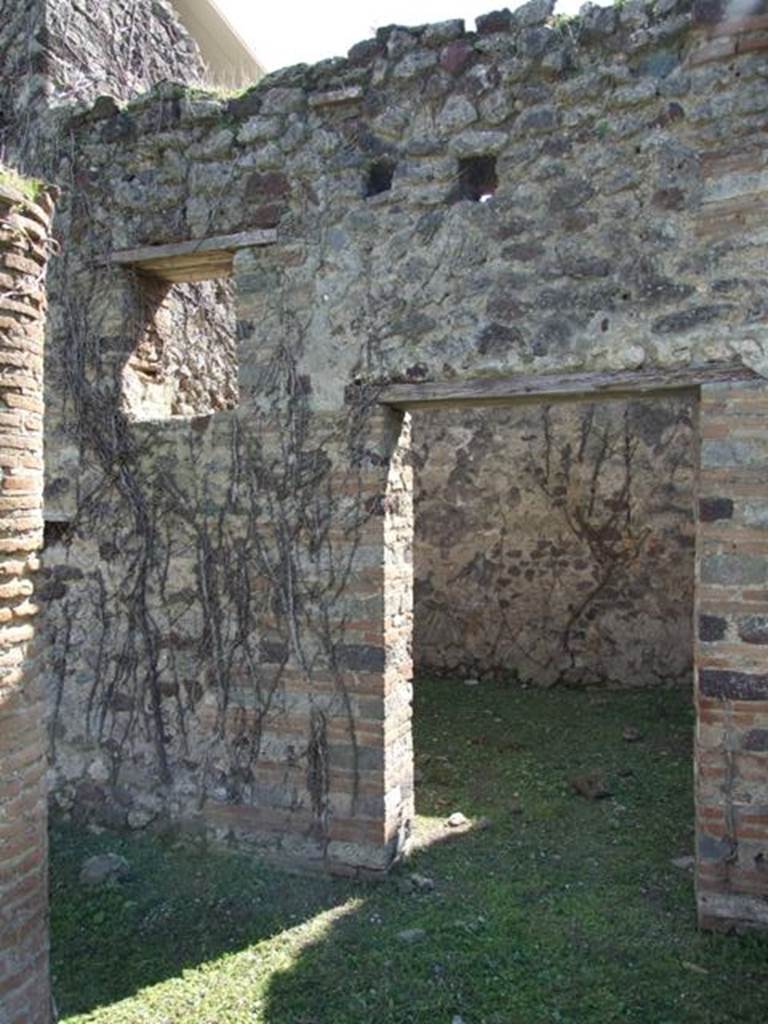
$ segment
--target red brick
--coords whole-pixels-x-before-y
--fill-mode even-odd
[[[739,37],[737,47],[738,53],[758,52],[768,50],[768,31],[761,31],[748,34]]]
[[[705,43],[693,51],[689,56],[687,62],[689,66],[693,67],[732,56],[736,53],[736,41],[734,37],[728,36],[722,36]]]

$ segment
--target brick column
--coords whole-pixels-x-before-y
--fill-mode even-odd
[[[754,385],[715,385],[701,389],[701,455],[697,533],[697,610],[696,674],[698,719],[696,753],[697,851],[697,893],[700,926],[720,930],[768,927],[768,381]]]
[[[390,460],[384,514],[384,639],[385,643],[384,690],[385,842],[394,845],[394,852],[399,853],[407,848],[414,811],[412,719],[413,546],[414,526],[413,493],[413,471],[411,463],[411,421],[407,413],[401,421],[397,413],[387,412],[399,434],[396,447]]]
[[[342,873],[381,874],[407,849],[413,817],[413,770],[411,729],[412,699],[412,605],[413,477],[410,462],[410,418],[383,408],[373,414],[366,448],[369,465],[361,498],[376,507],[358,538],[347,591],[364,614],[347,628],[338,654],[345,667],[344,684],[356,705],[355,727],[358,769],[354,781],[343,758],[344,746],[332,747],[329,766],[332,803],[347,807],[347,816],[330,821],[329,869]],[[353,783],[361,795],[350,811],[348,792]]]
[[[4,1024],[46,1024],[51,1019],[48,962],[47,837],[46,829],[44,710],[39,678],[27,651],[34,632],[32,621],[35,611],[32,577],[42,539],[43,441],[43,334],[46,303],[44,285],[51,207],[47,193],[36,203],[0,184],[0,482],[0,1021]]]

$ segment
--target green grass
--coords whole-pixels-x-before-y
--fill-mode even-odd
[[[38,198],[44,186],[42,182],[35,179],[23,177],[15,171],[11,169],[0,165],[0,186],[5,186],[13,189],[20,193],[28,199],[33,201]]]
[[[768,938],[704,935],[696,932],[691,874],[671,865],[671,859],[692,852],[691,739],[693,722],[688,694],[671,691],[629,694],[522,691],[488,683],[471,689],[459,683],[424,681],[417,686],[415,721],[417,762],[424,776],[418,794],[420,848],[406,868],[381,885],[290,876],[240,856],[177,848],[154,841],[57,831],[53,837],[52,917],[55,990],[66,1024],[369,1024],[450,1024],[457,1016],[466,1024],[712,1024],[765,1022],[768,984]],[[125,853],[134,868],[134,879],[102,891],[83,891],[76,879],[82,857],[104,849]],[[602,771],[614,796],[593,803],[570,792],[570,775]],[[444,818],[453,810],[491,819],[491,827],[445,840]],[[407,893],[402,881],[409,870],[434,878],[433,893]],[[621,738],[624,724],[639,728],[646,738],[630,745]],[[400,930],[422,928],[425,937],[410,945],[397,937]]]

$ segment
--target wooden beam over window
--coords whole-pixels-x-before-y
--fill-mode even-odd
[[[132,267],[143,273],[172,283],[198,281],[231,275],[233,256],[238,249],[273,244],[277,241],[276,229],[264,229],[154,246],[149,246],[113,252],[107,261],[112,265]]]
[[[378,397],[379,403],[403,410],[425,408],[505,405],[524,403],[549,403],[649,397],[675,390],[693,389],[705,384],[740,381],[758,381],[764,378],[739,362],[714,362],[696,366],[652,367],[633,370],[597,371],[488,378],[437,382],[395,384],[384,387]]]

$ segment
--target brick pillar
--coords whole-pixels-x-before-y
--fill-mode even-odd
[[[0,477],[0,1021],[4,1024],[46,1024],[51,1020],[48,961],[47,835],[46,831],[44,711],[39,679],[27,651],[34,632],[33,576],[42,539],[43,441],[43,336],[45,309],[44,277],[47,259],[51,204],[47,193],[35,204],[0,183]]]
[[[384,514],[384,637],[385,644],[384,693],[385,841],[395,846],[398,853],[406,849],[414,812],[412,719],[413,546],[414,524],[413,493],[413,471],[410,458],[411,446],[411,422],[408,413],[403,418],[388,410],[392,428],[399,431],[396,446],[389,463]]]
[[[413,769],[411,727],[412,699],[412,601],[413,479],[410,461],[410,419],[385,408],[374,412],[366,445],[368,467],[361,497],[374,509],[356,543],[347,590],[364,615],[348,625],[338,656],[345,666],[344,683],[354,702],[358,771],[354,783],[360,795],[352,812],[331,822],[328,855],[331,871],[377,875],[386,870],[407,848],[413,817]],[[339,759],[345,748],[331,748],[330,781],[332,803],[350,807],[344,798],[352,782],[346,761]]]
[[[697,639],[695,651],[698,718],[696,752],[697,857],[697,895],[700,926],[718,929],[768,928],[768,384],[707,386],[701,390],[701,454],[697,533]]]

